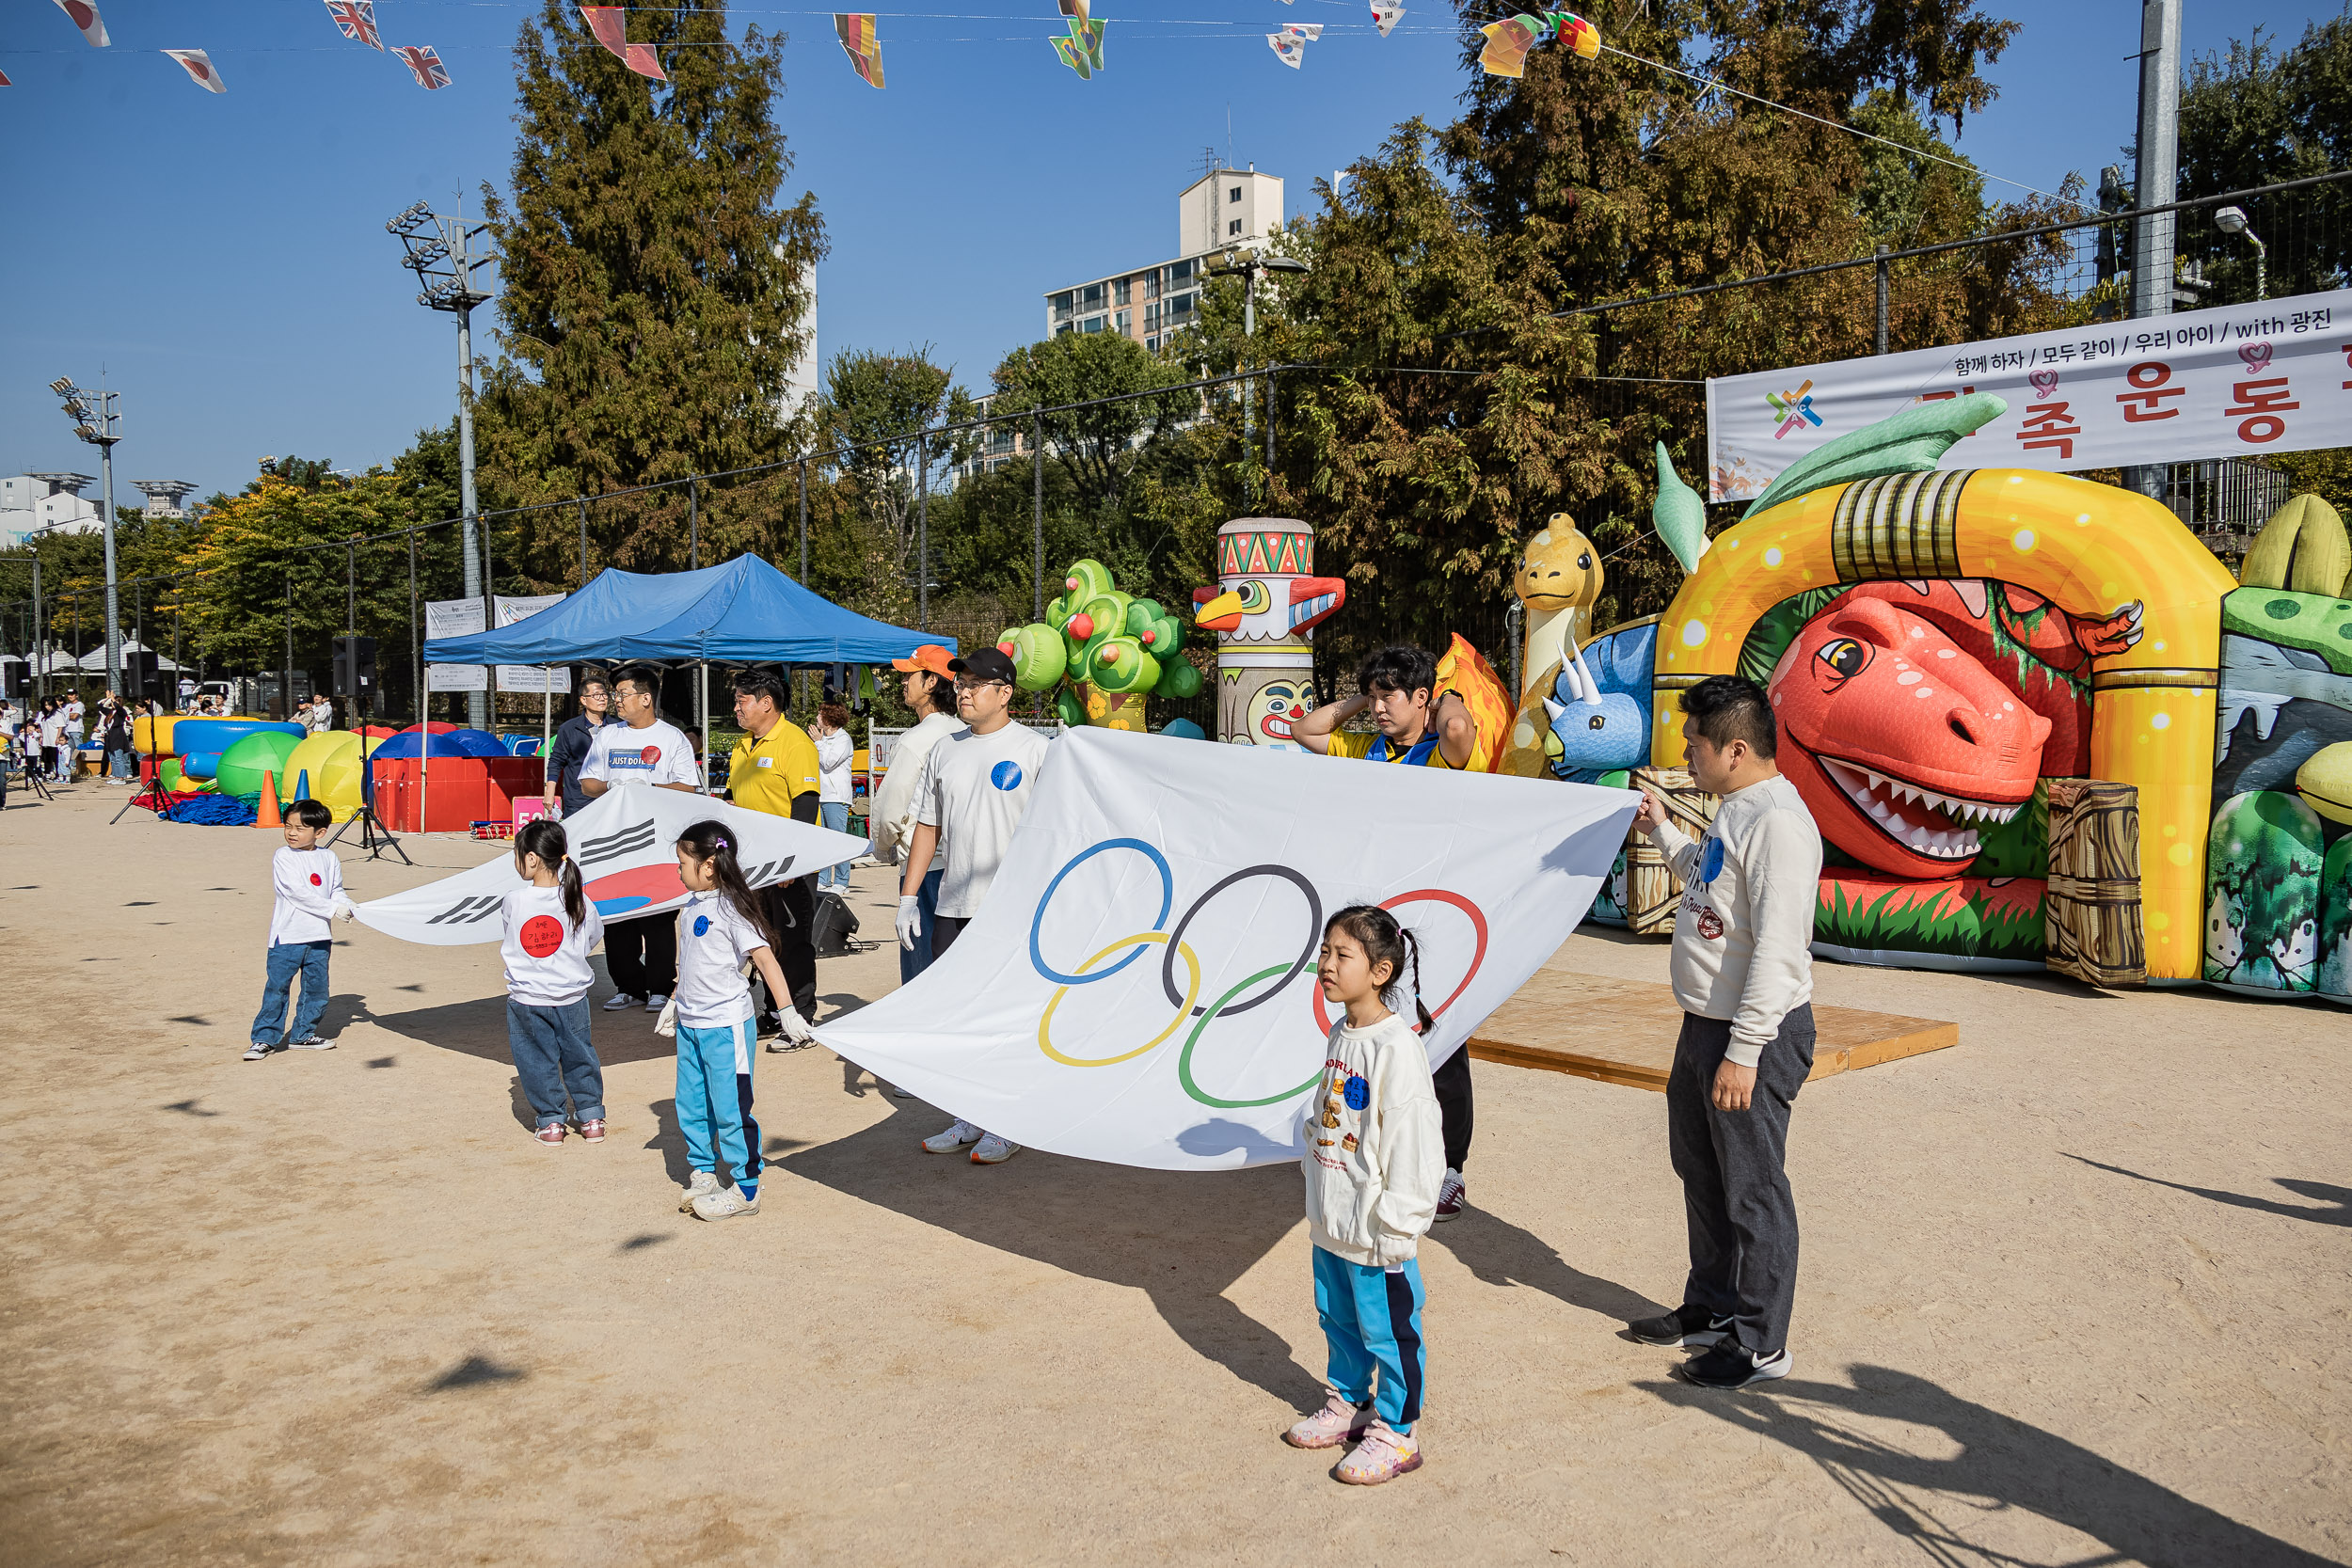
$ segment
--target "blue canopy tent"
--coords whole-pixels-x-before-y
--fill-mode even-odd
[[[876,664],[910,656],[917,646],[932,642],[955,650],[955,638],[889,626],[837,606],[748,553],[716,567],[654,576],[610,568],[562,602],[502,629],[424,641],[421,656],[427,663],[538,666],[620,661],[821,664]]]

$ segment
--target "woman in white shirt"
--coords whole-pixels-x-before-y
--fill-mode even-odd
[[[917,718],[917,724],[895,737],[883,779],[869,796],[869,839],[874,856],[884,863],[897,865],[914,832],[917,805],[916,791],[930,750],[940,738],[966,727],[957,715],[951,656],[939,644],[925,644],[909,659],[895,660],[892,667],[902,673],[901,698]],[[930,934],[945,865],[935,864],[927,876],[918,895],[920,929],[913,948],[900,946],[901,984],[908,982],[929,966],[931,958]]]
[[[850,715],[841,704],[828,701],[820,705],[815,739],[819,768],[819,815],[822,825],[836,832],[846,832],[853,798],[851,769],[855,744],[847,728]],[[819,891],[834,886],[846,894],[850,884],[849,862],[821,869],[817,879]]]

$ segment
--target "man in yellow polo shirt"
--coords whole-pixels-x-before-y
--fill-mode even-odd
[[[1451,690],[1436,691],[1436,662],[1423,649],[1395,645],[1369,657],[1359,675],[1359,697],[1314,710],[1294,723],[1293,737],[1308,750],[1321,754],[1461,770],[1474,762],[1478,724],[1462,699]],[[1446,1163],[1434,1216],[1438,1223],[1455,1219],[1468,1200],[1464,1174],[1473,1131],[1473,1100],[1469,1050],[1457,1049],[1432,1075],[1432,1089],[1439,1104]],[[1378,733],[1350,735],[1337,727],[1370,706]]]
[[[783,675],[772,669],[745,669],[734,676],[734,713],[745,735],[731,753],[727,787],[735,805],[813,824],[818,820],[819,765],[815,744],[802,727],[782,716],[790,697]],[[809,874],[760,891],[764,912],[776,936],[775,956],[793,1006],[804,1021],[813,1021],[816,1008],[816,964],[812,935],[815,911],[814,869]],[[764,1028],[770,1009],[786,1005],[786,999],[771,996],[760,1011]],[[771,1038],[771,1051],[793,1049],[783,1038]]]

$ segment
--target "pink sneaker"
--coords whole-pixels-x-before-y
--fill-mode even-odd
[[[1335,1391],[1330,1393],[1324,1407],[1284,1432],[1283,1440],[1295,1448],[1312,1449],[1331,1448],[1359,1439],[1376,1418],[1371,1405],[1358,1407]]]
[[[593,1143],[604,1141],[606,1134],[606,1122],[601,1118],[593,1118],[580,1124],[580,1134],[583,1141]]]
[[[562,1123],[550,1123],[538,1128],[532,1136],[538,1143],[549,1146],[557,1146],[563,1143],[566,1136],[566,1130]]]
[[[1421,1467],[1423,1461],[1415,1436],[1396,1433],[1385,1421],[1375,1418],[1360,1444],[1335,1468],[1335,1478],[1344,1483],[1356,1485],[1376,1485]]]

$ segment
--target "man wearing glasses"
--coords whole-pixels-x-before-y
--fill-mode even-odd
[[[915,824],[908,847],[897,927],[901,946],[911,949],[923,926],[917,899],[935,854],[945,843],[946,864],[930,929],[933,962],[941,961],[982,902],[1029,801],[1049,744],[1046,737],[1010,721],[1014,671],[1010,658],[993,646],[949,662],[956,678],[958,715],[969,726],[938,739],[926,756],[916,791]],[[931,1153],[949,1153],[969,1148],[972,1162],[993,1164],[1009,1158],[1019,1147],[961,1118],[922,1144]]]

